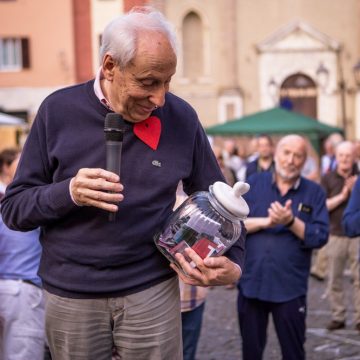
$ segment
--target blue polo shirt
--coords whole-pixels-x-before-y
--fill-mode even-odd
[[[250,185],[250,191],[244,196],[250,208],[249,217],[266,217],[271,203],[277,201],[284,205],[288,199],[292,199],[292,208],[293,214],[305,223],[305,239],[301,240],[286,227],[282,225],[248,234],[246,241],[246,253],[243,274],[239,283],[244,296],[270,302],[285,302],[306,294],[311,261],[312,248],[319,248],[327,242],[329,231],[329,224],[325,193],[321,186],[302,177],[283,197],[273,179],[273,174],[269,172],[263,172],[250,177],[248,181]]]
[[[3,222],[3,221],[0,215],[0,279],[23,280],[28,280],[41,287],[41,280],[37,274],[39,266],[41,254],[41,246],[39,240],[40,230],[36,229],[28,232],[23,232],[10,230]]]

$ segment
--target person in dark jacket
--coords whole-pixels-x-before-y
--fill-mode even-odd
[[[247,179],[253,174],[262,172],[266,171],[273,172],[274,170],[274,158],[273,160],[274,150],[273,142],[271,137],[265,134],[257,136],[257,151],[258,155],[257,158],[247,164],[246,169],[245,179]]]

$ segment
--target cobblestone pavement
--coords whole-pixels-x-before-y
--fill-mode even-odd
[[[306,346],[307,360],[360,360],[360,334],[354,329],[351,284],[349,277],[345,276],[345,286],[347,293],[347,329],[329,332],[325,328],[331,317],[328,300],[324,296],[326,283],[310,279],[309,283]],[[222,287],[216,287],[210,290],[207,300],[202,331],[197,352],[197,360],[241,360],[241,342],[238,328],[236,308],[237,289],[229,290]],[[281,354],[272,323],[271,323],[268,330],[268,341],[263,360],[281,360]]]

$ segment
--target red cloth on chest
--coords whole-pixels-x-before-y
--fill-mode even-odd
[[[161,134],[161,122],[159,118],[155,116],[150,116],[149,118],[141,122],[134,124],[133,130],[135,135],[142,141],[154,150],[157,149]]]

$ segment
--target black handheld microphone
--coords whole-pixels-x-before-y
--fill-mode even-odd
[[[108,113],[105,118],[104,130],[106,143],[106,170],[113,172],[120,176],[121,161],[121,157],[123,137],[125,130],[125,123],[120,114],[114,113]],[[116,217],[116,213],[110,212],[109,215],[109,221],[114,221]]]

